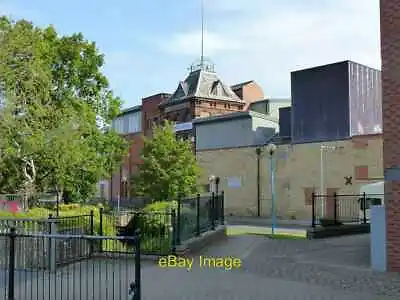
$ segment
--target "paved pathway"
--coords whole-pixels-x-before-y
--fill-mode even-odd
[[[400,299],[400,277],[396,275],[375,274],[368,269],[368,236],[359,236],[316,241],[298,240],[267,240],[261,237],[240,236],[229,238],[228,242],[221,243],[207,250],[203,255],[222,256],[232,255],[243,258],[243,267],[237,270],[227,271],[216,269],[202,269],[197,266],[190,271],[182,269],[161,269],[154,265],[147,265],[143,271],[143,299],[149,300],[164,299],[243,299],[306,300],[310,299],[323,300],[333,299],[342,300],[379,300]]]

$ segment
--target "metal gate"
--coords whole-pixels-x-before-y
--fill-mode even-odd
[[[0,233],[0,294],[0,300],[24,299],[29,300],[59,299],[64,300],[86,299],[107,300],[128,299],[141,300],[141,288],[140,235],[138,231],[134,237],[114,237],[55,234],[18,234],[13,227],[9,233]],[[83,241],[76,244],[89,245],[90,255],[84,260],[67,265],[61,266],[56,263],[58,252],[57,241],[67,242],[72,240]],[[105,254],[100,252],[102,244],[111,241],[115,242],[128,240],[135,246],[131,253],[119,254]],[[32,260],[31,253],[38,244],[43,255]]]

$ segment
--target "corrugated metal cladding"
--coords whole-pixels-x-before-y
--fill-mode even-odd
[[[344,139],[349,137],[349,72],[348,61],[297,71],[291,73],[291,86],[292,106],[291,113],[292,143],[299,143],[336,140]]]
[[[373,69],[357,63],[351,62],[349,64],[350,104],[350,136],[382,133],[382,101],[381,78],[381,73],[379,70]]]
[[[279,135],[282,137],[290,137],[291,135],[291,107],[285,107],[283,108],[279,108]]]

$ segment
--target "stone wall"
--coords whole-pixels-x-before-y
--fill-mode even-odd
[[[277,206],[277,214],[282,218],[311,219],[311,212],[310,189],[318,194],[320,185],[320,154],[321,142],[295,145],[279,145],[275,154],[276,162],[276,174],[275,183]],[[202,184],[206,184],[209,175],[221,176],[221,187],[225,192],[226,197],[225,206],[227,214],[251,216],[257,215],[258,207],[258,195],[257,156],[255,147],[239,148],[197,152],[198,161],[203,170]],[[380,136],[367,136],[355,138],[351,140],[331,142],[323,144],[337,148],[333,150],[328,150],[324,153],[325,161],[325,190],[324,194],[335,191],[340,194],[358,194],[362,185],[382,179],[382,140]],[[269,156],[264,149],[260,156],[260,173],[259,180],[260,186],[261,214],[265,216],[271,216],[271,196],[270,185]],[[360,176],[359,170],[366,167],[368,171],[367,176]],[[358,197],[350,197],[342,201],[357,201]],[[352,185],[346,185],[346,177],[351,177]]]

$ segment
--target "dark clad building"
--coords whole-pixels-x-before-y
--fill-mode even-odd
[[[351,61],[344,61],[331,64],[293,72],[291,74],[292,107],[291,111],[292,143],[300,143],[339,140],[346,139],[352,136],[378,133],[382,132],[381,83],[380,71]]]

